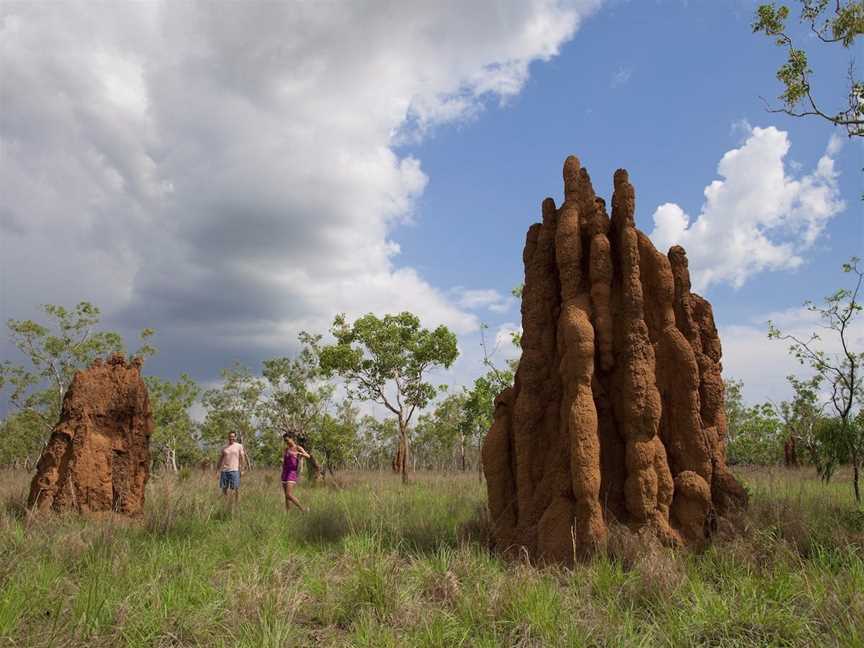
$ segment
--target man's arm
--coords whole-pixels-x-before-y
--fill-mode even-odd
[[[224,457],[224,452],[223,450],[220,454],[219,460],[217,462],[216,469],[217,477],[219,474],[223,463]]]
[[[240,454],[240,461],[239,463],[240,467],[244,467],[244,470],[249,471],[249,463],[248,458],[245,452],[245,448],[241,443]]]

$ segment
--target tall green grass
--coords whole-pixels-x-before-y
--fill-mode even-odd
[[[843,483],[823,485],[809,471],[760,470],[741,473],[751,492],[751,510],[722,526],[719,540],[701,554],[637,545],[622,530],[614,530],[608,553],[572,569],[503,562],[487,550],[484,486],[473,476],[418,475],[408,487],[386,474],[344,475],[338,485],[297,488],[310,513],[284,512],[277,474],[261,471],[245,476],[239,508],[232,512],[219,495],[212,475],[159,476],[150,481],[145,515],[140,521],[88,520],[73,516],[27,516],[25,506],[26,475],[0,474],[0,646],[512,646],[864,646],[864,522]]]

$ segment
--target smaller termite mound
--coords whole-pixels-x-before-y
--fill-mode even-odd
[[[482,448],[494,542],[499,551],[522,553],[540,561],[567,562],[590,554],[605,542],[609,525],[618,522],[641,534],[648,530],[666,544],[701,546],[715,531],[718,517],[747,504],[747,493],[726,469],[721,348],[710,303],[691,291],[686,252],[677,245],[662,255],[635,225],[635,193],[625,170],[615,172],[611,218],[602,199],[595,196],[588,173],[572,155],[564,164],[565,202],[558,208],[550,197],[542,203],[542,222],[529,227],[523,255],[525,274],[522,307],[522,355],[513,386],[496,397],[494,421]]]
[[[104,362],[99,358],[87,369],[76,373],[63,401],[60,418],[39,460],[29,493],[28,504],[31,509],[91,513],[113,512],[132,516],[142,514],[150,464],[149,440],[153,430],[153,422],[146,385],[140,375],[141,361],[138,357],[127,363],[121,354],[114,354]]]

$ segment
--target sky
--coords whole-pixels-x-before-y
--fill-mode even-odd
[[[598,194],[610,201],[613,170],[627,167],[637,195],[636,223],[662,249],[677,243],[687,248],[695,289],[712,302],[723,345],[724,376],[741,380],[749,402],[787,398],[786,374],[803,371],[766,332],[769,318],[790,332],[810,332],[817,323],[801,306],[845,285],[840,263],[864,250],[862,144],[821,120],[793,118],[765,110],[782,90],[774,75],[784,55],[768,38],[750,33],[756,2],[744,0],[524,0],[217,3],[213,2],[23,3],[8,0],[0,6],[0,318],[39,318],[39,304],[90,301],[102,309],[104,327],[123,332],[133,347],[135,331],[152,326],[159,353],[146,364],[146,372],[174,379],[183,371],[208,385],[236,361],[258,370],[263,359],[295,353],[299,330],[326,333],[335,315],[414,311],[429,328],[443,323],[458,335],[461,357],[435,380],[459,387],[482,373],[481,325],[498,362],[514,354],[506,332],[519,328],[519,307],[510,290],[522,281],[521,252],[527,227],[538,220],[544,196],[562,200],[561,164],[572,153],[589,169]],[[815,92],[829,107],[841,106],[850,51],[819,44],[795,27],[811,56]],[[0,340],[0,359],[22,360],[7,340]],[[853,331],[857,348],[864,348],[864,326]]]

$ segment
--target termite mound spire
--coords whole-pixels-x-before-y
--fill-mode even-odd
[[[105,361],[98,359],[87,369],[76,373],[63,400],[60,418],[38,462],[36,474],[32,480],[28,503],[32,509],[89,513],[116,513],[135,516],[143,512],[146,483],[149,477],[150,461],[149,443],[153,425],[147,388],[140,374],[141,360],[137,358],[127,363],[121,354],[114,354]]]
[[[573,155],[564,162],[564,202],[558,208],[550,197],[542,201],[542,222],[529,227],[523,254],[525,277],[522,305],[522,355],[513,386],[503,391],[495,401],[495,418],[483,445],[482,458],[486,475],[494,544],[499,550],[521,552],[541,561],[566,562],[591,553],[602,544],[613,520],[639,532],[649,531],[667,545],[703,545],[716,528],[717,518],[747,503],[746,492],[726,469],[721,348],[710,303],[691,291],[686,252],[677,245],[663,255],[635,225],[635,192],[624,169],[615,172],[610,217],[604,201],[595,195],[588,172]]]

